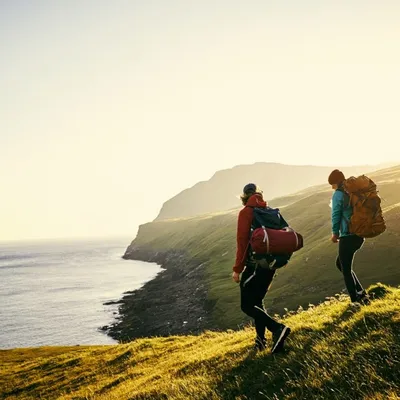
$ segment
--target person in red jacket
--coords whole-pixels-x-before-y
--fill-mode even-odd
[[[290,328],[278,322],[268,315],[263,306],[263,300],[269,288],[275,274],[275,270],[273,269],[258,267],[252,255],[249,243],[253,218],[253,207],[259,207],[264,208],[268,207],[267,202],[263,198],[262,192],[258,190],[256,184],[250,183],[245,186],[241,198],[242,202],[245,207],[239,212],[237,230],[237,244],[236,261],[233,267],[232,279],[237,283],[240,283],[241,297],[241,308],[243,312],[254,319],[255,323],[256,337],[254,349],[259,352],[266,348],[265,332],[267,328],[272,334],[272,353],[276,353],[283,350],[284,341],[290,333]]]

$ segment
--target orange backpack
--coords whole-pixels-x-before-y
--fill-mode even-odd
[[[353,214],[351,218],[349,227],[350,233],[366,238],[370,238],[378,236],[386,230],[386,226],[381,207],[381,199],[378,194],[376,185],[371,179],[364,175],[357,177],[352,176],[344,182],[344,190],[350,195],[350,203],[353,209]]]

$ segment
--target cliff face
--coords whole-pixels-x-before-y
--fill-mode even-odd
[[[173,251],[159,252],[144,248],[138,248],[132,243],[128,248],[123,258],[154,262],[160,265],[165,269],[153,280],[147,283],[140,289],[126,294],[120,302],[120,317],[115,324],[102,328],[114,339],[125,342],[134,338],[152,336],[166,336],[172,334],[181,334],[198,333],[211,326],[209,309],[210,305],[207,300],[207,289],[203,279],[205,263],[200,260],[189,259],[183,251]]]

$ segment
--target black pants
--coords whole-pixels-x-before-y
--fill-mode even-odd
[[[339,252],[338,256],[336,260],[336,266],[343,274],[346,287],[352,302],[357,301],[357,292],[359,293],[364,290],[361,284],[352,268],[353,266],[353,261],[355,253],[361,248],[364,242],[364,239],[360,237],[355,235],[351,235],[340,238],[339,243]]]
[[[240,284],[241,294],[241,308],[243,312],[255,320],[255,326],[258,338],[263,339],[265,338],[265,330],[267,329],[272,332],[276,331],[281,325],[267,314],[263,306],[263,300],[273,279],[275,272],[274,270],[259,268],[255,268],[255,266],[246,267],[246,268],[242,275]]]

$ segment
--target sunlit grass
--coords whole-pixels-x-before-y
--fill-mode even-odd
[[[286,317],[285,322],[294,330],[287,341],[287,352],[272,356],[268,350],[255,355],[250,351],[254,338],[253,328],[248,328],[235,332],[207,332],[198,336],[175,336],[163,338],[139,339],[127,344],[102,346],[48,347],[0,351],[0,399],[118,399],[122,400],[193,399],[355,399],[375,400],[399,398],[400,344],[400,289],[378,286],[372,289],[379,297],[358,312],[350,311],[348,297],[340,295],[328,299],[322,304]]]

